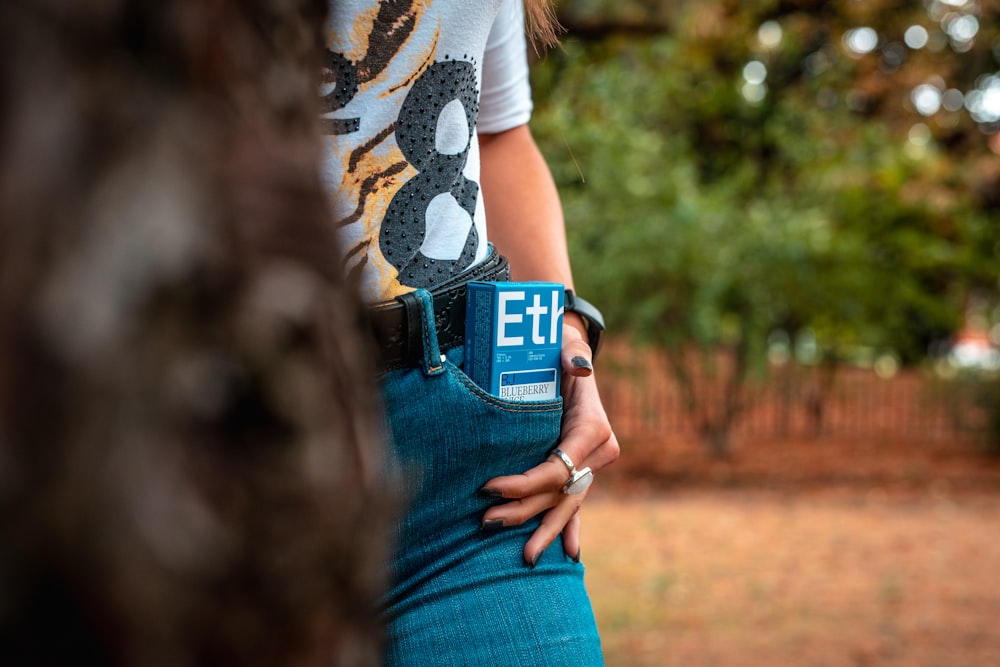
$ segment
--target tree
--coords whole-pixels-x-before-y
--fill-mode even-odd
[[[850,46],[851,31],[879,19],[882,32],[899,34],[924,11],[918,3],[888,13],[885,6],[838,6],[795,3],[685,3],[673,12],[653,12],[645,34],[618,18],[608,33],[589,21],[583,39],[567,38],[563,50],[551,54],[533,70],[538,100],[534,126],[561,188],[566,211],[580,288],[604,305],[612,326],[669,351],[674,375],[714,454],[726,453],[730,428],[748,403],[747,382],[765,370],[766,339],[774,330],[815,334],[823,359],[843,358],[859,345],[889,350],[908,364],[921,360],[931,342],[958,327],[966,294],[975,287],[996,290],[997,259],[991,244],[998,230],[958,164],[972,155],[985,155],[985,142],[947,140],[943,121],[934,131],[899,97],[917,74],[894,75],[883,64],[900,50],[888,40],[880,54],[862,53],[863,42]],[[715,376],[721,397],[703,393],[693,378]],[[980,133],[976,123],[965,117],[966,131]]]
[[[148,0],[98,5],[85,0],[0,3],[0,276],[0,664],[379,665],[381,629],[374,604],[383,591],[391,495],[383,477],[373,374],[360,325],[363,310],[340,268],[325,194],[319,180],[318,90],[323,2],[280,2],[161,3]]]

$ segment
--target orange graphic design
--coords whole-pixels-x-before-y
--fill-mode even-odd
[[[350,43],[356,46],[344,55],[330,52],[323,83],[335,85],[333,92],[324,97],[327,112],[342,110],[358,94],[373,93],[382,98],[405,94],[410,85],[434,62],[440,27],[435,27],[431,38],[423,37],[425,43],[416,43],[416,35],[425,16],[426,4],[418,0],[379,2],[371,11],[359,17],[351,29]],[[389,205],[400,188],[417,173],[406,159],[395,141],[395,122],[366,136],[364,141],[344,156],[341,165],[342,180],[334,193],[336,208],[343,215],[335,222],[339,228],[361,225],[349,234],[354,243],[345,250],[345,269],[352,274],[365,273],[365,289],[380,299],[390,299],[411,289],[400,284],[397,269],[383,256],[378,243],[380,226]],[[349,118],[323,119],[329,140],[341,147],[360,128],[360,119]]]

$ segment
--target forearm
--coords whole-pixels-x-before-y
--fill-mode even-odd
[[[526,124],[508,131],[480,137],[482,174],[481,180],[489,237],[499,251],[510,259],[513,280],[540,280],[558,282],[572,288],[572,276],[568,254],[562,209],[553,178]]]
[[[550,171],[527,126],[523,125],[502,133],[480,136],[481,166],[481,180],[489,237],[499,252],[507,257],[511,265],[512,279],[516,281],[536,280],[562,283],[570,289],[574,286],[567,246],[563,213],[556,187]],[[583,334],[583,321],[571,313],[565,320]]]

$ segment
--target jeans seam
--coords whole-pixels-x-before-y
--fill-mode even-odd
[[[484,391],[462,372],[451,374],[477,397],[485,403],[494,407],[508,412],[517,413],[540,413],[557,412],[563,409],[562,403],[546,405],[534,405],[526,403],[521,406],[515,407],[507,403],[503,402],[499,399]],[[460,371],[457,366],[450,364],[455,369]]]
[[[427,290],[417,290],[416,294],[420,301],[422,308],[421,325],[423,341],[424,363],[427,374],[439,374],[443,369],[443,364],[440,358],[440,352],[436,335],[436,329],[432,331],[432,327],[436,327],[436,322],[434,318],[433,303],[432,298]],[[434,335],[433,345],[431,339]]]
[[[436,365],[431,365],[432,362],[430,358],[432,354],[429,327],[425,321],[423,327],[425,358],[425,363],[428,367],[428,372],[435,372],[439,371],[444,367],[440,359],[436,359]]]

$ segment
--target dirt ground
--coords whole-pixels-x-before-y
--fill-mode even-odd
[[[799,666],[1000,667],[1000,538],[1000,457],[987,457],[970,444],[946,443],[816,441],[743,444],[727,462],[708,462],[696,443],[625,445],[621,462],[603,472],[584,510],[584,560],[609,667],[681,666]]]

